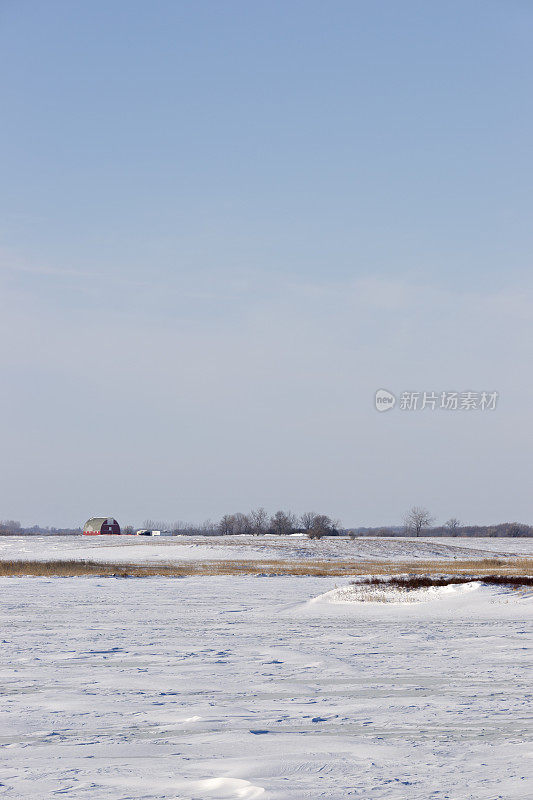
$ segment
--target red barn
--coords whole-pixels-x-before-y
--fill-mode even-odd
[[[83,535],[105,535],[120,534],[121,532],[118,522],[113,518],[90,518],[85,524],[83,530]]]

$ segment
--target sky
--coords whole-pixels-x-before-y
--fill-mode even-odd
[[[148,519],[197,522],[256,507],[328,513],[347,526],[399,524],[411,505],[426,506],[440,523],[453,516],[466,523],[533,522],[532,233],[532,5],[524,0],[425,2],[317,0],[163,0],[67,1],[3,0],[0,4],[0,421],[0,518],[64,527],[82,525],[89,516],[115,516],[123,525]],[[423,393],[459,392],[458,409],[421,408]],[[373,396],[383,388],[398,398],[390,411],[377,412]],[[495,409],[479,408],[483,391],[499,393]],[[402,408],[402,393],[419,393],[417,409]],[[471,391],[478,408],[461,408],[461,392]]]

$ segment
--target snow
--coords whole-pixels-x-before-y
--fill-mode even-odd
[[[0,713],[0,795],[14,800],[64,796],[77,800],[203,800],[221,798],[276,800],[359,799],[366,800],[517,800],[531,797],[531,688],[533,600],[530,593],[471,584],[433,592],[415,602],[377,602],[361,597],[345,578],[218,576],[180,579],[0,578],[0,680],[4,695]]]
[[[409,560],[413,559],[434,560],[484,558],[502,555],[522,554],[533,555],[533,538],[477,539],[447,538],[366,538],[330,537],[320,540],[310,540],[306,537],[200,536],[157,537],[113,536],[79,536],[0,537],[0,560],[17,559],[84,559],[103,562],[161,562],[169,563],[186,560],[279,559],[311,559]]]
[[[406,591],[393,586],[389,586],[385,583],[379,586],[366,585],[360,582],[355,582],[354,584],[337,588],[311,600],[311,603],[333,603],[337,604],[350,603],[413,603],[426,602],[438,600],[456,599],[462,594],[477,590],[481,587],[481,583],[473,581],[466,584],[429,587]]]

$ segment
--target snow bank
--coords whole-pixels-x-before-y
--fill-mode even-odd
[[[480,582],[473,581],[468,583],[415,589],[405,589],[384,584],[380,586],[357,583],[335,589],[312,599],[310,603],[331,603],[335,604],[350,603],[418,603],[448,599],[467,594],[479,590],[481,586]]]

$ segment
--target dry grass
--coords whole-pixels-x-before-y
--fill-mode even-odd
[[[414,576],[367,577],[357,581],[351,581],[354,586],[367,586],[383,588],[393,588],[406,591],[426,588],[465,584],[471,581],[473,577],[464,575],[458,576],[421,576]],[[477,580],[483,584],[495,586],[520,587],[533,586],[533,576],[492,574],[479,576]]]
[[[102,563],[82,560],[18,561],[0,561],[0,577],[11,576],[73,577],[84,576],[111,577],[150,577],[154,576],[173,577],[231,575],[255,575],[330,576],[381,575],[385,576],[402,575],[466,575],[477,578],[497,572],[501,576],[515,576],[533,575],[533,558],[520,556],[513,558],[493,558],[481,560],[427,561],[411,561],[311,560],[290,560],[278,559],[262,560],[188,561],[168,563]]]

